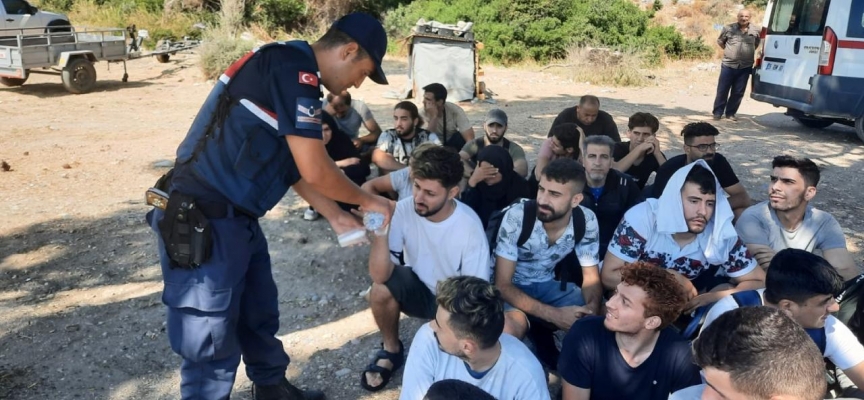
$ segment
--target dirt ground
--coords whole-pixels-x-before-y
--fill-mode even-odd
[[[0,330],[0,399],[178,399],[180,358],[169,349],[160,294],[162,288],[152,234],[144,222],[144,192],[164,171],[212,84],[203,80],[195,65],[196,55],[179,55],[166,65],[143,59],[129,63],[130,82],[121,83],[122,67],[97,64],[99,80],[95,93],[75,96],[64,92],[59,77],[36,75],[21,88],[0,88],[0,156],[12,169],[0,174]],[[370,395],[358,387],[359,374],[380,340],[367,304],[357,295],[371,283],[366,271],[367,247],[339,249],[326,221],[303,222],[304,203],[291,193],[261,221],[270,241],[274,276],[280,290],[281,324],[279,335],[292,359],[289,377],[302,386],[323,388],[331,399],[397,399],[401,372],[385,392]],[[549,72],[485,67],[485,79],[497,103],[463,104],[478,132],[484,115],[492,107],[502,107],[510,116],[509,138],[522,144],[533,158],[555,115],[585,93],[601,96],[603,109],[612,113],[623,133],[628,115],[640,110],[653,113],[661,119],[660,141],[668,157],[682,152],[679,131],[686,122],[708,119],[718,71],[694,64],[679,64],[655,73],[654,86],[642,88],[610,88],[568,81]],[[719,122],[721,151],[730,161],[754,200],[765,200],[771,156],[786,153],[810,157],[825,168],[815,206],[832,212],[844,228],[850,249],[859,260],[864,246],[864,223],[858,199],[861,194],[864,148],[850,127],[836,126],[822,130],[804,129],[776,108],[745,98],[738,122]],[[385,68],[392,83],[389,88],[368,83],[352,93],[369,103],[382,127],[389,127],[393,100],[383,97],[386,92],[401,88],[406,80],[405,60],[389,60]],[[240,372],[235,387],[235,398],[250,399],[248,379]],[[402,337],[409,340],[421,322],[403,319]]]

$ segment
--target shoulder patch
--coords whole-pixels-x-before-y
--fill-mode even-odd
[[[318,99],[303,97],[298,97],[297,100],[296,121],[295,128],[320,131],[321,129],[321,116],[322,110],[321,105],[321,101]]]
[[[309,85],[318,88],[319,84],[317,75],[312,73],[300,71],[299,74],[299,83]]]

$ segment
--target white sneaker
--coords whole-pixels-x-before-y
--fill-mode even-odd
[[[318,219],[319,215],[319,213],[313,209],[309,208],[304,212],[303,216],[304,220],[311,221]]]

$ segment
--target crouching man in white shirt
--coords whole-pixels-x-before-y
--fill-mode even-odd
[[[526,346],[514,337],[503,333],[504,323],[503,302],[497,289],[485,280],[469,276],[458,276],[439,282],[436,299],[438,306],[435,319],[419,329],[410,348],[404,375],[400,400],[421,400],[434,382],[449,379],[456,379],[473,384],[500,400],[538,400],[550,399],[544,372],[539,362]]]
[[[823,355],[841,370],[858,389],[864,387],[864,347],[844,324],[831,315],[840,308],[834,298],[843,288],[843,279],[832,265],[823,258],[803,250],[795,249],[784,249],[776,254],[770,263],[766,279],[766,288],[748,292],[742,292],[723,298],[714,305],[707,315],[703,327],[703,331],[723,313],[741,307],[763,305],[779,309],[796,321],[816,343]],[[861,393],[847,384],[842,388],[848,397],[860,398]],[[842,385],[845,379],[841,379]]]

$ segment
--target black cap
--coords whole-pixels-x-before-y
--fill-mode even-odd
[[[386,52],[387,44],[387,37],[384,29],[380,22],[369,14],[357,12],[344,16],[334,23],[333,28],[337,29],[349,36],[361,47],[367,52],[375,64],[376,70],[370,77],[371,80],[379,84],[389,84],[381,66],[383,57]]]

